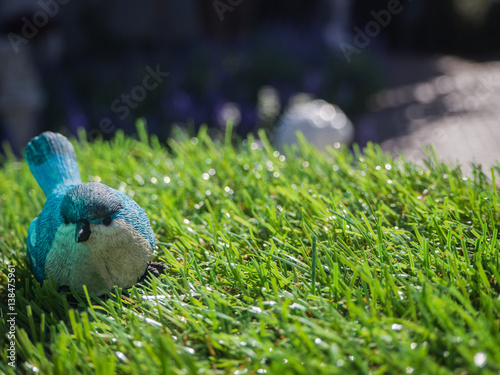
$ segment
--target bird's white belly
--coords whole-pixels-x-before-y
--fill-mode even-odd
[[[109,227],[101,224],[91,224],[91,235],[87,241],[78,243],[75,240],[75,224],[65,224],[60,226],[56,234],[55,239],[46,259],[45,270],[47,279],[53,278],[56,283],[72,287],[80,292],[85,284],[89,292],[99,293],[106,289],[112,289],[115,285],[124,288],[128,288],[135,284],[144,273],[153,256],[150,243],[122,219],[115,219]]]

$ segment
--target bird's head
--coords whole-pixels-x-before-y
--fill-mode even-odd
[[[91,234],[91,223],[99,225],[109,226],[120,211],[124,205],[123,199],[119,196],[115,190],[105,185],[97,183],[85,183],[76,186],[67,192],[60,206],[60,212],[63,218],[65,224],[76,224],[75,237],[75,242],[84,242],[88,240]]]

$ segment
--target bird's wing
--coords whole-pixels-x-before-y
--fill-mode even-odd
[[[28,230],[28,234],[26,242],[27,242],[27,250],[28,258],[30,262],[33,272],[38,280],[42,281],[45,277],[43,267],[40,260],[37,255],[40,253],[37,242],[37,226],[38,218],[35,218],[31,223]]]

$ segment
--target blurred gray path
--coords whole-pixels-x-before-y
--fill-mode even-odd
[[[454,57],[441,57],[433,59],[403,58],[393,60],[392,67],[393,87],[378,93],[371,104],[373,110],[368,121],[376,122],[386,131],[385,140],[381,142],[383,149],[394,153],[401,151],[410,160],[420,162],[424,156],[421,147],[434,144],[437,155],[442,161],[461,164],[465,173],[471,172],[470,162],[481,164],[486,173],[496,162],[500,162],[500,61],[480,63],[470,62]]]

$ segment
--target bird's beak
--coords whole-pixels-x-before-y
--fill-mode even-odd
[[[80,220],[77,224],[76,226],[75,239],[76,242],[84,242],[88,240],[90,236],[91,232],[90,228],[90,224],[88,220]]]

